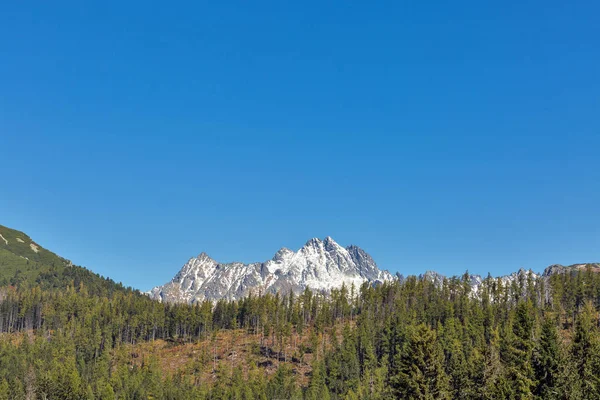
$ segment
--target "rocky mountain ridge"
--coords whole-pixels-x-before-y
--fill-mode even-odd
[[[260,263],[243,264],[238,262],[228,263],[219,263],[204,253],[190,259],[169,283],[154,288],[148,293],[152,298],[162,301],[191,303],[206,300],[217,300],[223,298],[231,300],[238,299],[252,293],[300,292],[307,287],[317,291],[328,291],[343,284],[359,286],[366,281],[375,284],[395,279],[389,272],[380,270],[370,255],[357,246],[352,245],[344,248],[334,241],[330,236],[322,240],[314,237],[296,252],[282,247],[270,260]]]
[[[204,253],[190,259],[169,283],[154,288],[147,293],[151,298],[161,301],[194,303],[206,300],[215,301],[220,299],[235,300],[253,294],[282,292],[287,293],[291,291],[298,293],[309,287],[313,290],[327,292],[344,284],[348,286],[354,284],[357,288],[365,282],[375,284],[404,278],[399,274],[393,275],[385,270],[380,270],[371,256],[358,246],[342,247],[331,238],[322,239],[314,238],[310,240],[296,252],[284,247],[277,251],[270,261],[246,264],[239,262],[219,263]],[[519,280],[526,281],[530,275],[534,279],[541,277],[546,278],[553,274],[579,270],[590,267],[596,272],[600,272],[600,264],[586,264],[563,266],[558,264],[547,267],[542,274],[523,269],[498,278],[506,285]],[[479,275],[469,275],[472,294],[477,295],[485,279]],[[419,278],[431,280],[441,285],[446,277],[434,271],[428,271]]]

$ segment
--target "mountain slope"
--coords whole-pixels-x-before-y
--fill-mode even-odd
[[[238,299],[251,293],[289,291],[299,292],[308,287],[314,290],[328,291],[345,283],[349,286],[354,283],[358,287],[364,282],[379,282],[394,279],[389,272],[379,270],[372,258],[363,250],[356,246],[343,247],[336,243],[330,236],[323,240],[315,238],[310,240],[296,252],[286,248],[280,249],[271,260],[261,263],[242,264],[238,262],[222,264],[214,260],[204,253],[190,259],[169,283],[154,288],[148,293],[152,298],[169,302],[186,302],[190,303],[205,300]]]
[[[0,225],[0,282],[15,284],[21,282],[35,280],[39,274],[57,269],[62,270],[68,263],[68,261],[45,249],[32,240],[29,236],[22,232]]]
[[[0,225],[0,286],[10,285],[24,287],[38,286],[44,289],[58,289],[73,285],[77,287],[83,282],[90,292],[108,294],[117,290],[129,290],[111,280],[102,277],[85,268],[73,265],[70,261],[44,248],[34,241],[25,233]]]

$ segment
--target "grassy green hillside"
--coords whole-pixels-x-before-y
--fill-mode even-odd
[[[81,267],[72,265],[70,261],[44,248],[34,241],[25,233],[0,225],[0,286],[9,285],[23,287],[39,286],[44,289],[63,288],[69,285],[78,285],[83,282],[90,290],[105,294],[118,290],[126,290],[123,286]]]
[[[5,283],[16,284],[22,282],[33,282],[42,273],[62,271],[69,265],[68,261],[45,249],[35,242],[25,233],[0,225],[0,282]]]

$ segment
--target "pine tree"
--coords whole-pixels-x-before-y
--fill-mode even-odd
[[[98,391],[99,395],[98,396],[99,400],[114,400],[116,399],[114,391],[111,385],[106,382],[102,382],[102,383],[98,385]]]
[[[506,329],[501,341],[501,358],[505,365],[505,382],[508,390],[512,397],[519,399],[529,399],[533,398],[534,378],[534,373],[532,365],[533,339],[532,341],[533,317],[531,316],[530,303],[523,301],[516,306],[515,317],[512,323],[512,329]]]
[[[463,399],[468,398],[470,392],[471,380],[463,349],[461,343],[456,338],[452,344],[449,354],[447,365],[448,374],[450,379],[450,386],[452,393],[452,399]]]
[[[290,368],[285,364],[278,368],[278,369],[274,376],[267,385],[267,397],[271,399],[295,399],[299,397],[294,377]]]
[[[312,377],[308,388],[305,397],[306,400],[329,400],[330,398],[329,391],[326,385],[326,378],[325,369],[322,362],[317,362],[313,364],[312,373]]]
[[[443,367],[443,354],[437,342],[435,332],[424,324],[421,324],[409,330],[407,340],[397,356],[398,360],[394,363],[398,366],[398,371],[392,371],[391,384],[395,396],[399,398],[416,399],[449,399],[450,396],[447,377]]]
[[[587,302],[584,307],[583,312],[579,314],[576,321],[575,330],[571,352],[576,370],[576,374],[579,378],[580,382],[582,396],[587,399],[600,398],[600,345],[598,335],[598,317],[592,302]]]
[[[564,363],[562,359],[559,339],[556,327],[556,321],[548,317],[543,321],[539,340],[536,347],[533,359],[533,364],[535,373],[536,387],[534,391],[535,395],[543,399],[555,399],[560,398],[559,391],[561,368],[564,368]]]

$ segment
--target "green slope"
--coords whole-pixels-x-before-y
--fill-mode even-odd
[[[83,267],[75,266],[68,260],[63,258],[39,245],[25,233],[0,225],[0,286],[8,285],[22,287],[38,286],[44,289],[63,288],[69,285],[79,286],[80,283],[84,283],[88,290],[104,294],[116,291],[129,290],[109,279],[104,278]]]
[[[52,271],[61,271],[69,265],[68,261],[45,249],[33,241],[29,236],[22,232],[0,225],[0,282],[7,283],[16,284],[20,282],[29,282],[33,281],[42,273],[46,273]]]

